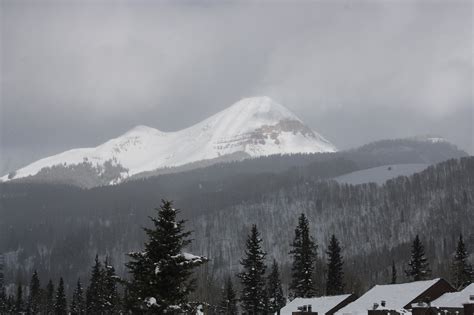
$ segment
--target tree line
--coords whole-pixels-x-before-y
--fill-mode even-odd
[[[344,247],[345,263],[350,266],[345,275],[347,289],[359,293],[389,277],[392,259],[399,270],[398,279],[404,278],[402,257],[408,257],[410,244],[417,232],[425,238],[425,247],[430,255],[439,258],[431,261],[431,268],[438,275],[449,278],[449,257],[461,232],[465,235],[467,243],[472,242],[474,195],[474,157],[442,163],[414,176],[393,179],[382,186],[371,184],[352,186],[329,181],[311,180],[311,171],[291,172],[294,180],[286,174],[274,174],[234,177],[214,181],[205,176],[186,174],[161,176],[145,181],[133,181],[116,186],[85,190],[62,185],[2,184],[0,215],[0,250],[9,256],[5,277],[12,288],[19,279],[25,284],[31,273],[33,264],[40,277],[58,279],[63,276],[68,294],[71,286],[80,277],[86,279],[90,265],[96,253],[106,253],[115,259],[117,273],[123,276],[126,272],[124,252],[141,246],[145,238],[141,230],[156,203],[156,195],[172,196],[183,209],[181,216],[189,220],[188,227],[194,231],[193,251],[212,255],[212,260],[207,264],[211,277],[224,278],[230,267],[235,273],[243,248],[245,233],[242,229],[257,224],[267,250],[280,264],[285,290],[290,277],[290,242],[297,219],[301,212],[305,213],[313,225],[313,235],[318,239],[319,249],[328,247],[328,236],[335,234]],[[212,287],[214,297],[220,289]],[[339,169],[339,163],[334,163],[334,169]],[[300,173],[308,176],[297,179]],[[324,256],[320,250],[318,261]]]
[[[283,290],[278,261],[274,258],[269,269],[267,265],[267,254],[262,245],[262,239],[256,225],[252,226],[246,240],[244,253],[240,262],[241,270],[236,276],[240,281],[239,286],[240,290],[235,290],[230,273],[224,281],[220,302],[214,306],[201,301],[193,301],[188,297],[196,288],[196,281],[193,276],[195,268],[206,263],[208,258],[191,254],[184,251],[191,244],[190,233],[184,228],[185,221],[176,219],[179,210],[173,208],[172,202],[163,200],[157,211],[156,217],[150,217],[154,227],[144,229],[147,236],[143,251],[128,253],[130,260],[126,265],[130,274],[129,279],[122,279],[117,276],[109,258],[102,262],[97,255],[90,274],[89,286],[84,290],[81,280],[78,279],[69,305],[62,277],[56,288],[50,279],[43,289],[36,271],[32,275],[27,294],[23,293],[23,286],[18,283],[16,294],[7,296],[4,286],[0,282],[0,314],[109,314],[130,313],[135,314],[162,313],[177,314],[194,312],[199,308],[211,314],[238,314],[240,310],[248,314],[272,314],[277,312],[290,300],[299,297],[307,298],[325,295],[337,295],[345,293],[344,272],[344,263],[341,244],[333,234],[327,249],[326,284],[322,289],[315,282],[315,274],[322,271],[316,269],[317,245],[311,234],[309,221],[304,213],[299,216],[289,254],[292,256],[291,279],[287,296]],[[472,266],[468,260],[469,254],[461,234],[452,262],[452,283],[456,288],[461,289],[473,281],[474,274]],[[423,244],[417,234],[412,244],[411,256],[404,274],[412,281],[424,280],[431,277],[431,272]],[[390,283],[397,283],[397,270],[393,263]]]
[[[56,288],[51,278],[48,282],[45,287],[42,287],[38,274],[35,269],[28,286],[28,295],[24,294],[23,290],[23,286],[20,282],[17,285],[16,295],[7,295],[4,287],[0,286],[0,314],[55,314],[59,315],[68,314],[115,314],[119,313],[123,310],[121,297],[118,292],[118,284],[120,280],[115,273],[115,269],[111,264],[108,257],[102,263],[96,255],[95,263],[92,268],[89,285],[85,290],[80,279],[78,279],[69,305],[66,294],[63,278],[61,277]]]

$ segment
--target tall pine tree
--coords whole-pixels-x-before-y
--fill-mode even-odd
[[[100,314],[105,312],[107,307],[106,302],[105,291],[104,276],[105,272],[99,259],[98,255],[96,255],[94,264],[92,268],[90,282],[86,292],[86,307],[87,313],[94,314]]]
[[[300,215],[298,225],[295,231],[295,236],[290,253],[293,257],[292,270],[292,280],[290,284],[290,296],[293,298],[300,297],[307,298],[316,296],[317,291],[313,282],[313,278],[314,268],[317,256],[317,247],[313,239],[310,235],[308,218],[303,214]]]
[[[23,290],[21,282],[19,282],[17,286],[17,292],[15,302],[15,312],[17,313],[21,313],[25,311],[25,306],[24,301]]]
[[[105,305],[105,311],[111,314],[116,314],[120,312],[121,306],[120,298],[118,292],[117,288],[117,284],[118,278],[115,272],[115,270],[111,263],[110,258],[106,257],[104,265],[104,273],[103,282]]]
[[[6,314],[9,310],[8,299],[5,288],[4,283],[4,258],[2,254],[0,254],[0,314]]]
[[[37,314],[40,312],[41,308],[41,300],[42,298],[40,282],[37,271],[35,270],[32,276],[30,283],[29,290],[29,294],[27,308],[27,312],[30,314]]]
[[[223,291],[222,294],[221,303],[220,301],[218,313],[220,314],[231,315],[236,315],[238,314],[237,305],[237,299],[235,290],[234,290],[231,278],[230,277],[230,276],[226,278]]]
[[[70,306],[70,311],[72,315],[84,315],[86,310],[83,289],[80,279],[78,279],[76,286],[76,287],[73,293],[71,307]]]
[[[280,309],[286,304],[286,300],[283,294],[282,286],[280,276],[279,268],[277,263],[275,259],[274,259],[272,264],[271,271],[268,277],[267,285],[268,305],[268,311],[273,314],[275,313],[280,314]]]
[[[460,235],[455,254],[453,259],[452,266],[452,282],[455,288],[462,289],[471,283],[474,279],[474,274],[472,265],[469,263],[468,259],[469,255],[463,239],[462,235]]]
[[[326,250],[327,258],[327,270],[328,270],[326,286],[326,294],[331,296],[332,295],[339,295],[344,293],[343,270],[343,258],[341,254],[341,248],[339,242],[335,236],[336,235],[332,235],[329,245],[327,252]]]
[[[243,309],[250,314],[259,314],[266,311],[267,303],[265,280],[264,276],[266,268],[265,263],[265,258],[266,254],[261,247],[262,240],[255,224],[251,229],[250,235],[248,235],[246,243],[245,255],[240,262],[243,268],[242,272],[238,274],[242,284],[241,300]]]
[[[53,314],[54,310],[54,296],[55,292],[54,289],[54,285],[51,279],[50,279],[46,287],[46,294],[44,302],[44,312],[47,314]]]
[[[411,258],[408,264],[409,268],[405,272],[408,278],[409,278],[413,281],[417,281],[424,280],[428,279],[431,273],[427,259],[425,256],[424,246],[420,240],[418,235],[416,235],[415,239],[412,245]]]
[[[9,311],[8,299],[5,288],[2,286],[0,286],[0,314],[7,314]]]
[[[154,227],[144,229],[148,237],[144,251],[129,254],[131,260],[127,265],[132,277],[127,289],[128,307],[135,312],[149,311],[156,313],[163,313],[173,311],[185,311],[190,308],[187,297],[195,289],[195,281],[191,277],[193,269],[207,261],[206,258],[182,252],[192,242],[189,238],[191,232],[185,231],[184,220],[177,221],[176,216],[180,212],[172,207],[173,202],[162,200],[162,204],[157,211],[157,217],[151,218]]]
[[[56,292],[54,304],[54,314],[57,315],[66,315],[67,313],[67,301],[65,293],[64,282],[62,276],[59,281],[59,284]]]

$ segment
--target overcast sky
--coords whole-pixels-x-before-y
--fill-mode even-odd
[[[95,146],[141,123],[165,131],[177,130],[193,124],[247,96],[268,95],[294,112],[312,128],[343,149],[386,138],[397,138],[423,134],[441,135],[469,152],[474,153],[473,128],[473,1],[284,1],[280,2],[180,1],[9,1],[1,0],[1,151],[0,170],[2,174],[39,158],[76,147]]]

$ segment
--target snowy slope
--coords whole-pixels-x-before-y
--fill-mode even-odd
[[[106,162],[113,165],[118,165],[124,168],[119,176],[112,182],[117,182],[133,175],[162,168],[179,166],[198,161],[213,159],[237,152],[243,152],[253,157],[277,154],[330,152],[336,151],[335,147],[328,141],[321,136],[304,125],[302,121],[286,108],[267,97],[255,97],[243,99],[226,109],[191,127],[175,132],[163,132],[147,126],[137,126],[119,137],[108,141],[94,148],[87,148],[75,149],[42,159],[1,178],[2,182],[35,175],[42,169],[59,165],[67,167],[87,162],[97,169],[98,173],[102,172]]]
[[[425,163],[416,163],[412,164],[397,164],[381,166],[357,171],[342,175],[334,178],[337,182],[342,183],[350,184],[354,185],[366,183],[376,183],[380,185],[384,183],[388,180],[400,176],[409,176],[415,173],[420,172],[428,167],[431,164]]]

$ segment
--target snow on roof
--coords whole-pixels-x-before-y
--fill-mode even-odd
[[[344,294],[346,295],[331,296],[327,296],[311,298],[296,298],[293,300],[280,310],[280,315],[290,315],[298,310],[298,307],[305,305],[312,305],[312,312],[318,312],[318,314],[323,315],[333,308],[346,299],[352,295],[350,294]]]
[[[431,304],[432,306],[439,307],[443,307],[462,308],[464,304],[469,302],[470,296],[474,296],[474,282],[461,291],[458,292],[446,293],[435,300]],[[470,302],[474,304],[474,301]]]
[[[369,309],[373,309],[374,303],[381,305],[381,301],[385,301],[385,309],[397,310],[401,310],[409,303],[440,280],[439,278],[431,280],[399,284],[381,285],[377,285],[368,291],[358,299],[336,312],[336,315],[342,315],[349,314],[353,315],[358,314],[362,314],[366,315]]]

